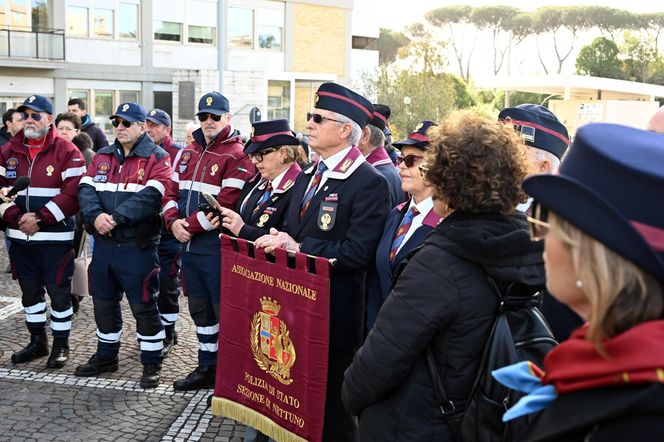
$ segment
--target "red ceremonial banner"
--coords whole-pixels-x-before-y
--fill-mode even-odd
[[[329,260],[298,253],[290,260],[285,250],[279,248],[269,260],[261,249],[254,249],[254,257],[250,256],[251,244],[244,240],[221,235],[222,250],[220,324],[217,377],[212,405],[212,415],[225,416],[252,427],[278,441],[321,441],[324,415],[328,356],[329,312]]]

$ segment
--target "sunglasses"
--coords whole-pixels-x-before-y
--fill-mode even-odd
[[[250,154],[249,153],[249,157],[254,159],[259,163],[263,161],[264,157],[265,156],[278,150],[277,148],[272,148],[270,149],[266,149],[262,151]]]
[[[129,128],[133,123],[125,120],[113,119],[112,122],[113,127],[117,128],[121,123],[125,128]]]
[[[527,220],[529,223],[531,240],[536,241],[540,241],[544,239],[550,228],[550,223],[547,222],[548,216],[548,210],[537,203],[533,203],[532,210],[532,216],[527,216]]]
[[[312,118],[315,124],[320,124],[325,121],[331,121],[339,123],[343,123],[341,121],[330,118],[325,117],[319,114],[313,113],[307,113],[307,121],[310,121]]]
[[[213,118],[211,119],[215,122],[219,122],[221,119],[222,115],[218,115],[206,113],[204,113],[197,115],[197,117],[200,122],[204,122],[209,118]]]
[[[413,167],[417,163],[419,164],[424,158],[425,157],[418,155],[410,154],[403,157],[399,157],[397,160],[397,165],[404,164],[408,168]]]
[[[43,117],[40,113],[33,113],[21,112],[20,114],[23,120],[26,121],[31,117],[33,121],[37,122],[41,121]]]

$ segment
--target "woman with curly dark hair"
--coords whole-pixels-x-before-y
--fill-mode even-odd
[[[455,416],[460,417],[480,366],[480,360],[497,312],[498,298],[487,277],[491,277],[501,289],[510,284],[518,284],[533,294],[545,285],[541,245],[530,240],[525,216],[514,209],[525,197],[520,185],[526,176],[525,149],[512,128],[469,112],[461,112],[452,115],[430,131],[430,152],[426,163],[420,167],[433,189],[438,211],[453,210],[431,233],[407,262],[379,313],[375,324],[345,375],[342,397],[348,410],[360,418],[361,441],[452,441],[451,432],[435,397],[425,354],[430,349],[448,397],[459,411]]]

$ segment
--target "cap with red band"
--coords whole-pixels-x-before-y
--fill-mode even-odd
[[[347,117],[359,124],[361,128],[365,127],[374,116],[374,109],[372,104],[364,97],[345,87],[335,83],[323,83],[319,88],[315,96],[314,107],[318,109],[323,109],[338,113]]]
[[[399,149],[406,147],[416,147],[422,149],[427,149],[430,140],[427,134],[428,129],[432,126],[438,125],[432,121],[428,120],[424,120],[416,127],[415,131],[409,134],[407,139],[393,143],[393,146]]]
[[[566,128],[551,111],[541,105],[529,104],[523,104],[513,108],[505,108],[499,114],[498,119],[513,124],[515,128],[520,134],[526,144],[533,147],[545,150],[553,154],[561,160],[569,145],[569,136]]]

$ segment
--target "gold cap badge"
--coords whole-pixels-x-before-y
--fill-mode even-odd
[[[211,106],[213,102],[213,98],[210,96],[209,95],[206,99],[206,102],[207,106]]]

